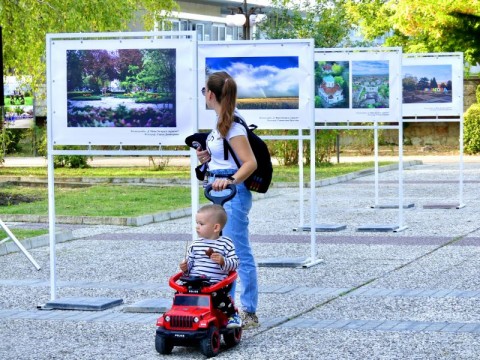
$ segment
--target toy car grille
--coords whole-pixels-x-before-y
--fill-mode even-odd
[[[193,325],[194,321],[194,317],[190,316],[171,316],[171,318],[170,322],[172,327],[183,328],[191,328]]]

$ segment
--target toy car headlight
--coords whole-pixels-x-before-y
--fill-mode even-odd
[[[164,317],[165,321],[169,322],[170,320],[170,316],[167,315]]]
[[[198,317],[194,317],[193,321],[196,323],[200,322],[199,321],[199,318]]]

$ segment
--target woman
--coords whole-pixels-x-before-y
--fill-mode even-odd
[[[256,160],[248,141],[246,128],[233,120],[236,109],[237,87],[233,78],[227,72],[217,72],[210,75],[202,92],[205,97],[207,107],[215,110],[217,117],[216,126],[207,137],[207,150],[197,150],[197,155],[201,163],[208,162],[208,177],[213,189],[219,191],[225,189],[228,184],[235,184],[237,188],[237,195],[232,199],[223,205],[229,218],[222,234],[233,240],[240,263],[238,270],[241,286],[241,294],[240,298],[242,313],[242,327],[245,329],[260,326],[256,314],[258,299],[258,293],[257,270],[252,250],[249,242],[248,227],[249,220],[248,215],[252,205],[252,195],[243,183],[257,168]],[[241,165],[239,169],[231,155],[225,159],[224,138],[228,141]],[[234,295],[235,285],[230,294]]]

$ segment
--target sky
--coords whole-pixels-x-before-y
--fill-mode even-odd
[[[296,56],[278,56],[270,57],[266,57],[234,57],[212,58],[206,58],[206,64],[211,72],[222,71],[226,71],[234,78],[237,83],[238,98],[257,98],[272,97],[299,96],[299,58]]]
[[[352,75],[389,75],[389,60],[384,61],[352,61]]]
[[[449,65],[422,65],[402,66],[402,77],[405,77],[405,75],[409,75],[419,78],[425,77],[429,79],[429,80],[435,77],[437,83],[451,81],[452,79],[452,65],[448,64]]]

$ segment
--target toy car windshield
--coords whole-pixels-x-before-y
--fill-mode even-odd
[[[208,307],[210,304],[210,298],[207,296],[185,296],[178,294],[174,299],[174,305],[191,306],[197,306]]]

